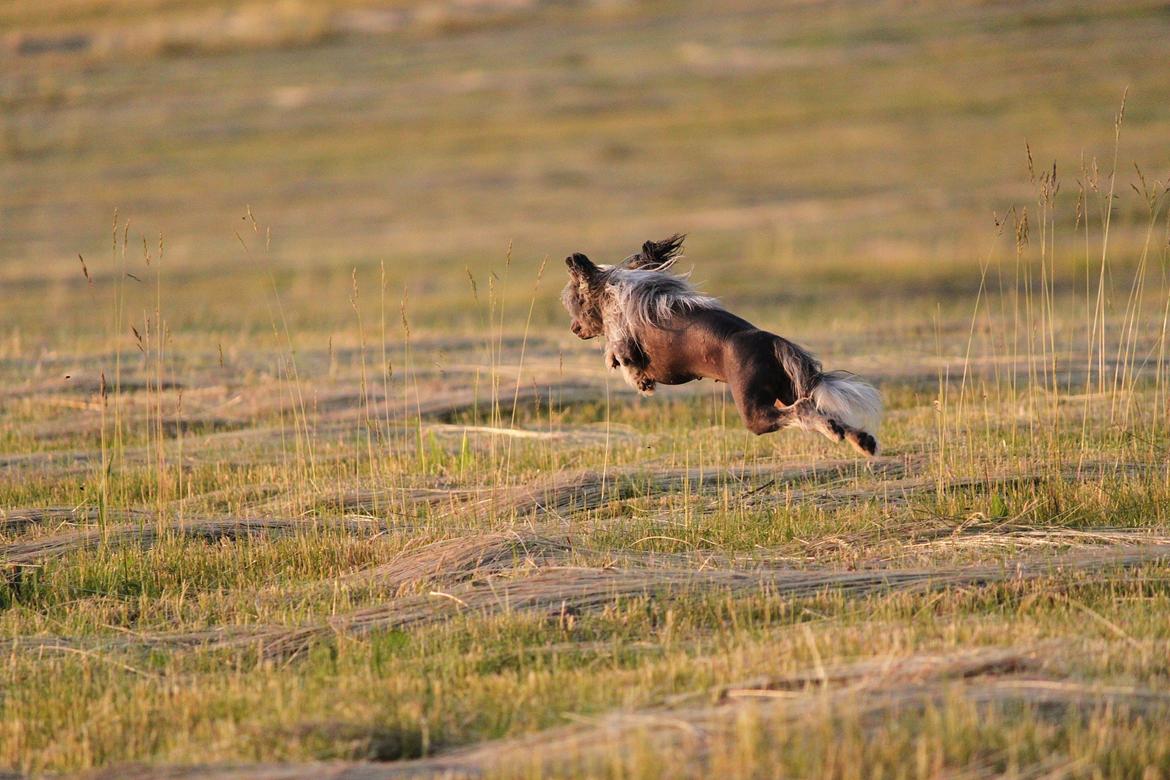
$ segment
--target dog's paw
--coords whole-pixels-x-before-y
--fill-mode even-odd
[[[864,431],[856,430],[850,431],[847,438],[850,444],[863,454],[871,457],[877,454],[878,446],[878,442],[874,436]]]

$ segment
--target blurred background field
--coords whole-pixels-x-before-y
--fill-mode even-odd
[[[1170,538],[1167,177],[1170,173],[1170,6],[1163,2],[1020,2],[396,0],[10,0],[0,5],[0,586],[0,765],[26,771],[160,772],[159,765],[198,765],[192,776],[320,776],[319,760],[383,763],[336,771],[661,777],[900,774],[904,776],[1169,776]],[[749,437],[721,388],[704,382],[640,400],[602,370],[600,351],[571,337],[558,297],[569,252],[609,263],[674,232],[690,233],[683,267],[734,310],[879,383],[888,404],[882,456],[868,464],[807,435]]]
[[[12,292],[5,314],[35,349],[92,330],[99,315],[77,267],[80,252],[97,280],[110,275],[109,230],[115,210],[130,222],[135,245],[165,236],[170,321],[177,331],[266,328],[256,266],[235,237],[247,208],[271,232],[271,262],[288,294],[290,325],[324,329],[349,324],[350,269],[372,281],[384,260],[391,289],[412,288],[419,325],[467,325],[465,272],[500,264],[510,242],[523,288],[544,256],[558,261],[573,250],[612,260],[653,236],[689,231],[699,280],[720,280],[720,293],[761,313],[776,309],[813,283],[846,275],[874,306],[891,269],[912,269],[912,282],[970,295],[976,264],[994,234],[993,213],[1030,200],[1024,143],[1030,140],[1039,168],[1057,161],[1068,192],[1084,161],[1112,155],[1112,120],[1126,86],[1131,93],[1121,158],[1125,183],[1133,178],[1130,160],[1158,165],[1170,133],[1170,111],[1161,67],[1170,15],[1162,3],[729,3],[725,4],[500,2],[435,4],[252,3],[8,2],[0,17],[3,40],[0,284]],[[195,29],[188,44],[100,47],[101,37],[187,29]],[[800,271],[765,289],[753,284],[760,268]],[[537,311],[541,327],[555,320],[554,296],[543,296]]]

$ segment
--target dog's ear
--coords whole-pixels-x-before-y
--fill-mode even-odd
[[[565,261],[570,273],[585,279],[590,279],[596,275],[599,271],[598,267],[582,253],[575,253],[565,259]]]
[[[659,242],[647,241],[643,244],[641,253],[633,257],[629,263],[629,268],[644,270],[666,270],[676,262],[681,256],[682,246],[686,238],[686,234],[676,234]]]

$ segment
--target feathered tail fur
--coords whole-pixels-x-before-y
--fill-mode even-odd
[[[876,432],[882,415],[882,400],[876,388],[853,374],[842,370],[821,374],[819,382],[812,388],[810,395],[818,410],[846,425],[872,434]]]

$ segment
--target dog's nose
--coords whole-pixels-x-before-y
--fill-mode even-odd
[[[574,335],[580,335],[580,325],[576,322],[572,322],[570,328]]]

